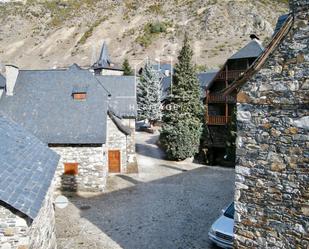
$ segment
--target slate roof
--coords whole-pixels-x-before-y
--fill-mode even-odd
[[[222,94],[227,95],[234,91],[235,89],[239,89],[249,80],[264,66],[267,61],[267,60],[284,40],[289,33],[293,25],[293,20],[294,22],[293,15],[289,14],[277,33],[273,36],[271,41],[268,44],[266,48],[263,52],[246,71],[246,72],[233,82],[226,88]]]
[[[59,156],[38,139],[1,113],[0,114],[0,200],[31,218],[31,219],[35,219],[41,208],[47,192],[50,186],[56,170],[59,159]]]
[[[168,70],[170,73],[173,72],[173,68],[171,64],[169,63],[164,63],[160,64],[154,64],[150,66],[155,70],[159,72],[162,77],[166,77],[165,74],[165,70]]]
[[[98,60],[92,67],[92,68],[97,69],[103,69],[118,70],[122,70],[121,66],[118,65],[112,62],[109,55],[108,48],[106,42],[104,42],[101,49],[100,56]]]
[[[105,88],[111,95],[111,96],[108,102],[108,109],[116,115],[121,118],[128,117],[136,117],[137,113],[137,106],[136,99],[135,76],[109,76],[105,75],[103,76],[99,75],[95,77],[102,83]]]
[[[209,71],[197,74],[198,79],[200,84],[201,92],[202,96],[200,97],[204,98],[206,95],[206,90],[210,85],[210,84],[215,77],[219,70],[209,70]],[[161,89],[162,93],[161,100],[162,101],[167,97],[171,82],[171,76],[167,76],[169,77],[164,77],[161,82]]]
[[[278,20],[277,21],[274,31],[273,36],[280,30],[284,23],[287,19],[289,16],[289,14],[287,14],[279,16]]]
[[[199,80],[201,88],[203,88],[205,90],[209,88],[211,82],[215,77],[219,71],[220,70],[212,70],[205,72],[201,73],[200,72],[197,76]]]
[[[126,135],[131,135],[131,129],[123,124],[120,118],[115,115],[112,111],[108,111],[108,114],[111,119],[115,124],[120,131]]]
[[[264,50],[263,46],[257,41],[256,40],[252,40],[245,46],[229,58],[229,60],[247,58],[255,58],[259,56]]]
[[[4,88],[6,84],[6,80],[4,76],[0,73],[0,88]]]
[[[83,70],[76,67],[71,67],[66,70],[34,70],[30,71],[24,70],[20,70],[14,90],[14,96],[8,96],[3,94],[0,100],[0,110],[6,113],[9,117],[29,131],[45,143],[54,144],[104,144],[106,139],[107,101],[107,92],[91,73],[87,70]],[[84,88],[87,87],[87,97],[85,101],[80,101],[72,99],[72,92],[77,88]]]

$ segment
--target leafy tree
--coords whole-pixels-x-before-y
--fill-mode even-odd
[[[202,105],[200,93],[199,83],[196,75],[196,71],[195,67],[192,63],[193,52],[190,46],[187,34],[186,33],[184,40],[183,46],[179,54],[177,63],[174,70],[173,82],[168,99],[168,103],[166,107],[163,111],[163,125],[160,137],[160,142],[163,148],[166,152],[169,159],[178,160],[182,160],[186,158],[194,156],[199,150],[200,139],[202,130]]]
[[[155,70],[153,68],[148,62],[143,69],[137,86],[137,94],[138,116],[140,120],[148,119],[151,125],[156,121],[161,120],[161,100],[160,102],[161,94],[161,89],[159,73]]]
[[[129,75],[127,76],[133,75],[133,71],[131,67],[127,58],[126,57],[122,65],[122,70],[124,71],[124,75]]]

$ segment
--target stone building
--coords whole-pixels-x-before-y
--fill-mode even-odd
[[[237,119],[238,125],[235,203],[235,248],[304,248],[309,248],[309,177],[308,158],[309,138],[308,134],[309,128],[309,0],[298,0],[290,2],[291,14],[285,17],[277,32],[268,46],[260,57],[243,77],[233,84],[229,91],[239,89],[237,109]]]
[[[59,156],[30,133],[0,113],[0,249],[57,249],[55,231],[55,224],[53,202],[53,196],[54,186],[53,181],[55,172],[58,164]]]
[[[102,46],[99,58],[92,66],[90,70],[94,72],[95,75],[123,75],[123,71],[121,67],[121,66],[118,65],[111,61],[108,50],[107,44],[104,42]]]
[[[67,69],[45,70],[21,70],[12,66],[6,66],[6,91],[0,99],[0,110],[37,137],[61,156],[56,174],[56,186],[63,190],[72,191],[103,191],[106,183],[106,179],[109,172],[119,172],[126,173],[136,166],[135,157],[135,140],[134,140],[136,104],[134,81],[134,77],[128,76],[100,76],[94,75],[88,70],[84,70],[75,64]],[[110,122],[109,121],[111,115],[117,117]],[[113,136],[118,139],[109,140]]]

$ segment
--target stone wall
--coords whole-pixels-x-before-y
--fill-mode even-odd
[[[53,205],[53,191],[54,189],[52,184],[47,194],[44,202],[37,217],[33,221],[28,217],[7,205],[3,203],[0,203],[0,249],[55,249],[57,248],[55,232],[55,221]]]
[[[246,95],[246,101],[237,105],[238,136],[237,141],[237,156],[235,202],[235,248],[300,248],[309,248],[309,169],[308,165],[309,151],[309,43],[309,0],[297,0],[295,4],[295,20],[293,28],[283,42],[270,58],[264,67],[241,90],[241,94]]]
[[[29,234],[29,225],[28,225],[31,220],[21,213],[20,213],[8,206],[4,203],[0,202],[0,248],[11,249],[22,248],[22,246],[28,246],[30,241]]]
[[[30,243],[29,249],[56,249],[57,247],[56,235],[55,226],[55,218],[53,202],[54,188],[54,182],[53,182],[45,198],[45,200],[39,213],[31,225],[29,235],[30,239]],[[26,248],[21,248],[24,249]]]
[[[107,148],[110,150],[120,150],[121,158],[121,173],[131,173],[136,172],[136,164],[135,143],[135,119],[122,119],[123,126],[124,125],[131,128],[132,134],[130,135],[126,135],[120,131],[112,120],[108,116],[107,125]]]
[[[61,156],[56,172],[56,188],[65,191],[81,191],[100,192],[104,190],[106,184],[107,172],[107,156],[106,149],[105,145],[101,146],[92,146],[87,147],[81,146],[65,146],[49,147]],[[64,163],[78,163],[78,175],[64,175]]]
[[[123,123],[128,127],[130,127],[131,131],[132,132],[130,136],[127,136],[127,169],[126,173],[136,173],[138,172],[138,168],[136,156],[136,147],[135,132],[135,128],[136,120],[134,119],[123,119]]]

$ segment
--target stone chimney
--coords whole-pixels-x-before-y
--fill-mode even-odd
[[[14,89],[18,75],[19,71],[19,68],[13,65],[7,65],[5,66],[6,76],[6,95],[11,96],[13,96],[14,92]]]

